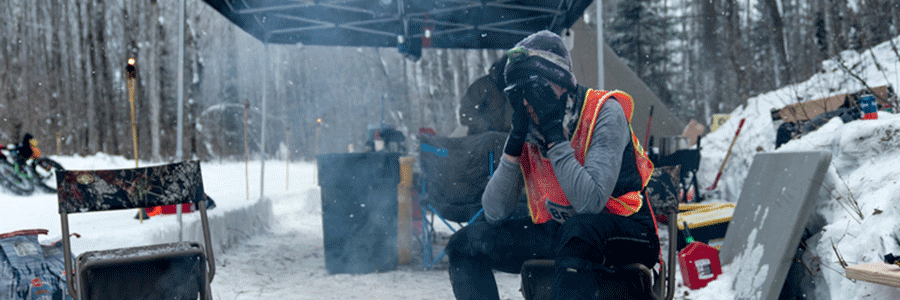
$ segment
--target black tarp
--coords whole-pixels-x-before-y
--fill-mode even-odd
[[[494,49],[507,49],[529,34],[545,29],[558,33],[574,24],[593,0],[364,0],[344,1],[276,0],[203,0],[236,25],[263,42],[281,44],[298,44],[333,46],[354,46],[397,47],[401,45],[398,36],[403,36],[403,42],[420,43],[423,47],[446,48]]]

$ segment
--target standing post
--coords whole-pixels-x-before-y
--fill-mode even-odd
[[[318,118],[316,121],[315,139],[314,144],[315,149],[314,150],[314,156],[318,155],[319,145],[319,136],[322,123],[322,119]]]
[[[267,99],[268,75],[270,68],[268,46],[268,42],[264,43],[264,59],[265,63],[263,81],[263,88],[261,104],[262,117],[261,126],[261,130],[260,157],[261,161],[260,180],[260,198],[264,198],[264,174],[265,170],[266,144],[267,111],[267,107],[266,103]]]
[[[647,127],[645,133],[645,142],[644,147],[650,147],[649,144],[649,138],[651,130],[653,114],[654,107],[652,104],[650,107],[648,120]],[[650,151],[651,151],[652,154],[652,148]]]
[[[135,168],[139,167],[138,166],[138,145],[136,133],[135,102],[135,93],[136,69],[135,65],[136,61],[134,58],[129,58],[127,62],[126,70],[127,76],[127,87],[129,96],[131,119],[131,124],[133,140],[133,147],[135,163]]]
[[[249,108],[250,106],[249,101],[245,101],[244,106],[245,110],[244,111],[244,137],[245,159],[245,168],[246,190],[247,200],[249,200],[249,151],[248,134],[249,112]]]
[[[291,134],[289,125],[285,125],[285,133],[286,155],[286,191],[288,190],[289,184],[289,173],[290,151],[290,134]],[[284,120],[287,121],[287,119]]]
[[[604,90],[605,86],[605,79],[604,52],[605,42],[603,28],[603,21],[602,17],[603,7],[603,0],[598,0],[595,2],[596,6],[596,13],[597,49],[598,78],[598,89]]]
[[[317,157],[319,148],[319,136],[322,123],[322,119],[318,118],[317,120],[315,132],[314,151],[314,157],[318,158]],[[318,167],[314,168],[314,183],[317,184],[317,177]]]
[[[133,142],[133,147],[135,163],[135,168],[138,168],[138,146],[136,133],[135,100],[136,65],[135,67],[136,62],[135,58],[130,58],[127,60],[126,71],[126,81],[130,106],[131,123]],[[143,220],[143,208],[141,208],[138,213],[141,224]]]
[[[183,107],[184,79],[184,41],[185,19],[185,0],[180,0],[179,5],[179,27],[178,36],[179,38],[178,47],[177,96],[177,126],[176,133],[177,137],[176,142],[176,161],[182,161],[183,157]],[[177,204],[176,209],[177,219],[179,226],[179,231],[178,240],[180,243],[183,239],[182,206]]]
[[[713,183],[712,186],[708,187],[707,190],[714,190],[717,186],[717,184],[723,172],[725,166],[730,156],[733,147],[745,122],[745,118],[742,118],[738,126],[737,130],[733,139],[728,149],[721,165]]]

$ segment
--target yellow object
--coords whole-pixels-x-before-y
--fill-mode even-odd
[[[730,119],[730,114],[712,114],[712,119],[710,123],[710,132],[714,132],[715,131],[728,120]]]
[[[688,228],[692,229],[727,222],[731,220],[734,211],[735,205],[731,203],[719,203],[715,204],[696,204],[696,209],[684,211],[678,214],[677,221],[679,231],[680,230],[684,230],[684,223],[687,222]],[[679,206],[679,210],[682,210],[682,206],[687,206],[683,204]]]
[[[413,180],[412,171],[415,158],[410,156],[399,157],[400,167],[400,182],[398,186],[398,264],[403,265],[411,262],[411,248],[412,244],[411,221],[412,216],[411,211],[411,206],[413,191]]]
[[[413,180],[413,165],[415,161],[415,157],[409,156],[404,156],[399,158],[400,166],[400,183],[407,183],[412,184]]]
[[[690,211],[702,209],[707,209],[721,205],[723,205],[723,203],[706,203],[700,204],[702,203],[681,203],[678,207],[679,211]]]

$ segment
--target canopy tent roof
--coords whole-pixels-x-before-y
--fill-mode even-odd
[[[258,39],[266,43],[319,45],[328,46],[419,47],[489,49],[507,49],[529,34],[545,29],[558,33],[574,24],[593,0],[204,0],[232,22]]]

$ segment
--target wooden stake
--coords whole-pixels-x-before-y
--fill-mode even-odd
[[[714,190],[717,186],[717,184],[723,172],[725,165],[729,158],[733,147],[738,137],[742,127],[744,124],[745,120],[743,117],[740,122],[734,137],[726,153],[726,155],[720,167],[716,177],[712,185],[706,190]]]
[[[133,147],[135,163],[135,168],[138,168],[138,147],[136,131],[135,102],[135,97],[136,65],[135,67],[136,60],[130,57],[127,61],[126,71],[127,81],[127,86],[130,105],[131,122],[133,142]],[[143,208],[141,208],[138,213],[141,224],[143,220]]]

